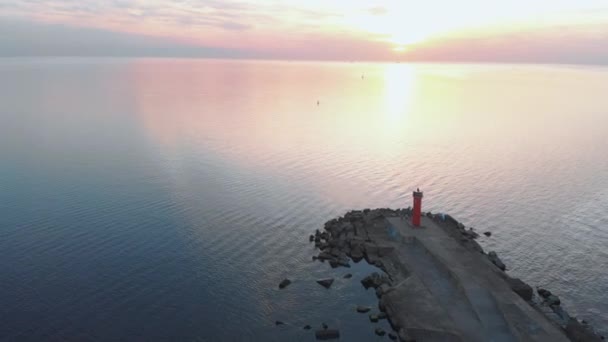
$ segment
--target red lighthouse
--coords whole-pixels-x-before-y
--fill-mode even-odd
[[[420,226],[421,218],[421,210],[423,194],[418,188],[417,190],[413,192],[413,202],[412,223],[415,227],[419,227]]]

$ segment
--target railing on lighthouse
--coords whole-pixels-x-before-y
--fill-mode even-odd
[[[413,203],[412,218],[412,222],[413,226],[418,227],[420,226],[421,218],[421,210],[422,204],[423,192],[421,192],[419,188],[417,190],[413,192]]]

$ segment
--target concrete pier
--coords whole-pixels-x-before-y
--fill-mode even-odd
[[[401,341],[570,341],[564,329],[550,319],[534,304],[532,288],[518,279],[511,278],[500,268],[502,263],[495,254],[491,256],[485,253],[475,240],[476,234],[446,215],[422,215],[419,227],[413,227],[410,210],[368,209],[346,213],[344,217],[326,222],[325,232],[317,232],[314,239],[316,245],[321,251],[316,259],[328,260],[333,267],[339,267],[350,259],[357,261],[363,258],[384,271],[385,275],[375,274],[361,281],[365,287],[374,287],[379,298],[379,307],[385,312]]]
[[[372,231],[373,239],[395,247],[390,260],[406,272],[392,272],[394,286],[382,299],[388,313],[399,327],[403,328],[408,335],[419,341],[569,341],[566,337],[555,325],[516,294],[498,273],[502,272],[485,258],[480,257],[480,252],[466,247],[448,233],[434,221],[424,216],[421,223],[422,229],[412,229],[406,221],[397,217],[390,217],[385,220],[386,229],[397,233],[396,238],[388,240],[382,236],[387,234],[380,229]]]

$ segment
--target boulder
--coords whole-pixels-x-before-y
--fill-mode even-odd
[[[552,295],[552,293],[550,291],[543,288],[539,288],[538,287],[537,292],[541,298],[546,298]]]
[[[379,336],[384,336],[386,334],[385,330],[379,327],[375,329],[375,334]]]
[[[375,272],[361,280],[362,285],[366,288],[366,289],[371,287],[376,288],[377,288],[383,284],[390,284],[388,277],[384,276],[382,276],[376,272]]]
[[[334,279],[332,278],[329,278],[325,279],[317,280],[317,283],[326,288],[327,289],[329,289],[333,283],[334,281]]]
[[[603,340],[589,325],[581,324],[577,319],[571,318],[568,322],[565,328],[566,335],[574,342],[599,342]]]
[[[317,340],[322,340],[339,339],[340,335],[339,330],[335,329],[323,329],[315,331],[315,336]]]
[[[506,266],[500,259],[494,251],[492,251],[488,253],[488,257],[491,262],[496,266],[503,271],[504,271],[506,270]]]
[[[312,242],[315,240],[315,236],[311,234],[309,237],[309,241]]]
[[[333,256],[329,253],[327,251],[323,251],[317,256],[317,260],[318,259],[322,261],[324,260],[328,260],[333,259]]]
[[[519,278],[515,278],[507,277],[506,280],[512,290],[525,300],[528,301],[532,300],[532,299],[534,292],[531,286],[527,284],[520,279]]]
[[[276,326],[280,325],[284,325],[285,323],[281,321],[277,320],[276,322],[275,320],[275,325],[278,325]]]
[[[557,306],[561,304],[561,302],[558,296],[552,294],[545,298],[545,302],[550,306]]]
[[[485,236],[489,237],[493,234],[489,231],[487,231],[483,233]]]
[[[375,323],[378,322],[379,319],[377,315],[375,314],[370,314],[369,317],[370,321]]]
[[[471,227],[469,230],[465,230],[462,234],[471,239],[475,239],[479,237],[479,234],[475,232]]]
[[[356,246],[351,247],[350,255],[354,262],[358,262],[364,258],[363,250],[360,245],[354,245]]]
[[[378,308],[381,312],[385,312],[386,310],[386,304],[382,299],[378,301]]]
[[[366,313],[370,311],[371,309],[370,307],[362,306],[357,306],[356,311],[360,313]]]
[[[366,289],[374,286],[375,282],[374,277],[375,279],[374,275],[378,275],[379,276],[377,273],[373,273],[372,275],[367,276],[361,280],[362,285],[366,288]]]
[[[283,289],[289,285],[291,284],[291,280],[290,280],[286,278],[287,279],[282,280],[279,284],[279,289]]]

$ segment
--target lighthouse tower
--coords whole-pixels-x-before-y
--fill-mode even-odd
[[[423,194],[418,188],[417,190],[413,192],[413,201],[412,222],[413,226],[418,227],[420,226],[421,218],[421,210]]]

